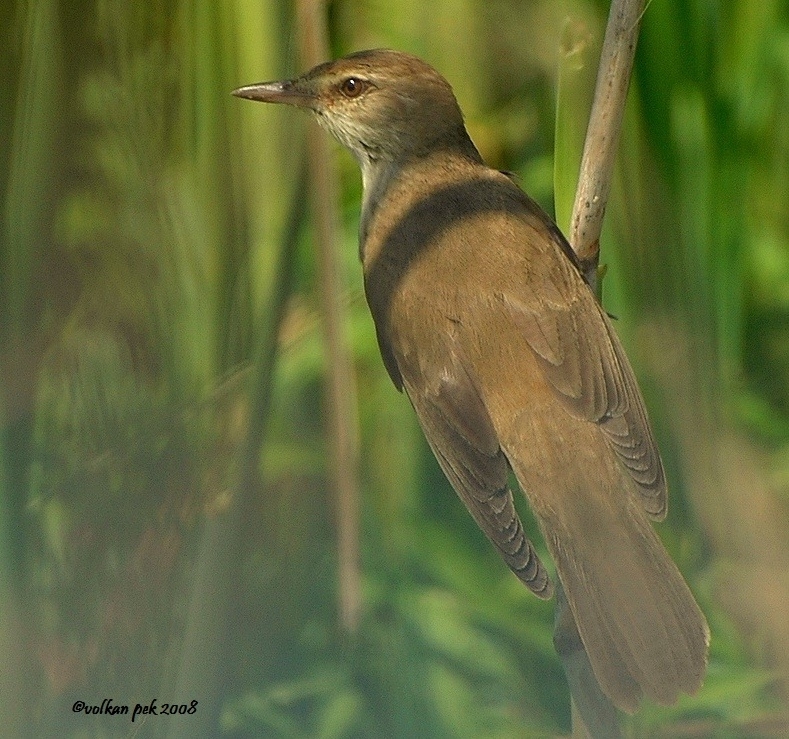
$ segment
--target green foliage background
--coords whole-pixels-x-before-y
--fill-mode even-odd
[[[339,152],[345,332],[353,353],[359,439],[362,619],[355,634],[345,633],[337,614],[338,560],[325,415],[326,357],[302,152],[305,121],[296,113],[233,99],[234,86],[301,72],[292,4],[280,1],[156,2],[20,0],[0,6],[0,615],[0,717],[7,736],[536,737],[569,733],[568,695],[551,642],[553,607],[529,596],[483,540],[432,460],[406,400],[392,388],[379,359],[355,258],[360,179],[351,158]],[[789,736],[789,162],[789,4],[784,0],[652,0],[644,16],[617,177],[604,235],[605,298],[639,374],[669,472],[672,508],[660,533],[708,614],[713,636],[708,679],[700,694],[669,708],[650,706],[622,723],[629,736]],[[431,61],[453,83],[473,138],[491,165],[513,171],[547,210],[567,214],[591,78],[608,4],[602,1],[337,0],[326,11],[334,55],[381,45],[407,50]],[[200,701],[196,715],[132,724],[120,717],[74,714],[75,699],[98,705],[106,696],[121,704]]]

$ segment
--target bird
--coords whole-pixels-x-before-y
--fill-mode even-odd
[[[599,686],[617,708],[633,714],[644,697],[664,705],[699,690],[706,670],[709,632],[705,616],[651,524],[667,513],[666,475],[637,381],[612,322],[583,276],[574,252],[554,222],[508,175],[486,165],[467,131],[461,110],[449,82],[429,64],[408,53],[375,48],[326,62],[293,79],[249,85],[233,91],[237,97],[304,108],[357,159],[363,183],[358,242],[366,296],[385,368],[396,388],[407,395],[441,469],[480,528],[515,575],[539,598],[550,599],[555,585],[522,525],[508,480],[511,470],[534,513]]]

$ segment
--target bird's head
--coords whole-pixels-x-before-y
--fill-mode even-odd
[[[477,155],[465,130],[462,114],[450,85],[434,68],[416,57],[400,52],[380,49],[354,53],[338,60],[322,64],[293,80],[255,84],[234,90],[236,96],[259,101],[288,104],[312,110],[320,123],[356,156],[363,170],[400,163],[442,147],[459,147]]]

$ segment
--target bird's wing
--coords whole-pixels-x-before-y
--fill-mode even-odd
[[[540,221],[536,227],[551,232],[530,239],[538,253],[530,257],[536,261],[523,267],[523,258],[509,251],[514,262],[495,292],[510,317],[535,354],[547,379],[570,413],[599,424],[608,442],[637,485],[645,510],[653,517],[659,519],[665,517],[667,500],[665,476],[658,449],[650,428],[641,394],[631,367],[613,327],[573,263],[566,256],[569,247],[552,224]],[[529,279],[532,267],[539,276],[539,284]]]
[[[404,387],[415,409],[429,444],[446,476],[482,530],[498,550],[506,563],[521,580],[540,598],[549,598],[552,594],[552,584],[530,541],[526,538],[521,521],[514,507],[512,493],[507,484],[508,464],[500,448],[488,413],[462,363],[455,354],[449,354],[450,364],[422,376],[418,388],[410,381],[408,368],[403,373]]]

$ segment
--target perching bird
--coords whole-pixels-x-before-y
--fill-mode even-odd
[[[396,387],[408,395],[439,464],[473,517],[515,574],[540,598],[550,598],[553,586],[514,509],[507,471],[512,469],[540,525],[598,683],[617,708],[634,712],[642,695],[666,705],[699,688],[705,671],[709,631],[691,592],[649,523],[666,515],[667,493],[663,467],[634,374],[609,319],[580,273],[574,253],[554,223],[508,176],[486,166],[465,129],[462,114],[449,83],[431,67],[414,56],[388,50],[364,51],[318,66],[295,80],[252,85],[234,91],[240,97],[307,108],[357,158],[364,182],[359,242],[366,292],[384,364]]]

